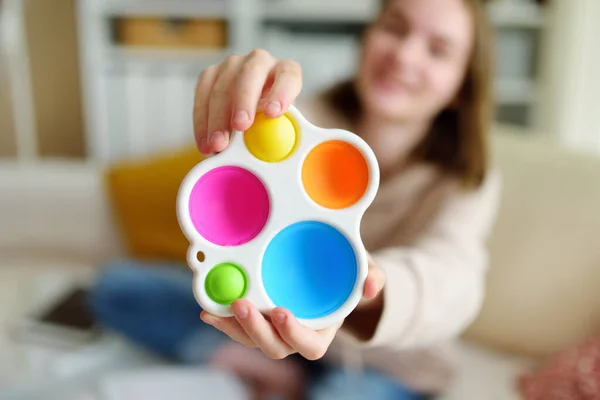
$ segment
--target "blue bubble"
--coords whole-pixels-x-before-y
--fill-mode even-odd
[[[352,291],[356,282],[358,271],[357,259],[353,247],[343,234],[330,225],[314,221],[304,221],[288,226],[277,234],[268,245],[263,258],[262,267],[262,277],[265,290],[275,305],[289,309],[297,318],[310,319],[322,317],[332,313],[345,303]]]

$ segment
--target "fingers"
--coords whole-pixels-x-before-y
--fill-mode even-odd
[[[376,297],[384,287],[386,281],[386,277],[384,271],[379,267],[375,263],[370,257],[369,259],[369,268],[367,278],[366,278],[363,290],[363,297],[368,300],[370,300]]]
[[[322,331],[315,331],[300,324],[294,316],[287,310],[280,308],[276,308],[271,315],[273,323],[282,339],[292,348],[308,360],[316,360],[322,358],[333,340],[336,332],[340,326],[333,327]]]
[[[235,318],[231,317],[227,318],[223,318],[217,317],[202,310],[200,317],[206,323],[215,327],[236,341],[247,347],[252,348],[257,347],[255,343],[246,333]]]
[[[267,52],[263,50],[253,50],[246,58],[240,69],[237,79],[236,85],[236,89],[233,96],[233,105],[231,125],[233,129],[243,131],[248,129],[252,123],[257,110],[257,106],[266,83],[272,69],[275,64],[275,59]]]
[[[229,56],[221,65],[208,67],[201,75],[196,86],[194,110],[193,109],[194,133],[198,149],[205,154],[224,151],[229,144],[229,138],[231,130],[245,131],[251,126],[258,111],[262,111],[269,117],[279,117],[286,111],[299,94],[302,86],[302,72],[299,63],[289,59],[277,61],[266,51],[258,49],[253,51],[245,57],[235,55]]]
[[[292,349],[282,340],[277,331],[251,303],[244,299],[235,301],[232,305],[232,310],[237,320],[244,330],[257,346],[262,350],[264,354],[273,359],[283,359],[292,353]]]
[[[265,115],[272,118],[280,117],[294,101],[301,91],[302,85],[302,71],[300,65],[292,60],[286,59],[278,62],[275,66],[273,72],[273,83],[270,91],[266,98],[264,109]]]
[[[244,58],[237,56],[229,56],[219,67],[219,72],[210,95],[208,109],[208,124],[207,122],[208,144],[212,151],[219,152],[224,151],[229,142],[229,136],[231,128],[230,124],[231,116],[231,92],[233,89],[233,83]]]
[[[341,324],[319,331],[315,331],[302,325],[298,321],[288,310],[281,308],[275,308],[271,314],[272,322],[269,322],[248,300],[242,299],[234,302],[231,307],[235,318],[219,318],[203,311],[201,315],[202,320],[227,334],[233,339],[249,348],[258,347],[268,357],[272,359],[282,359],[293,353],[298,353],[309,360],[318,360],[324,356]]]
[[[202,72],[198,80],[195,92],[195,99],[193,111],[193,116],[194,134],[198,150],[204,154],[209,154],[210,150],[207,139],[208,135],[207,129],[208,127],[208,111],[210,94],[218,75],[218,68],[215,66],[211,66]]]

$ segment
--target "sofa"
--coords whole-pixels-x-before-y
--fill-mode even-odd
[[[520,398],[515,388],[515,379],[519,374],[565,348],[581,341],[600,328],[600,213],[600,157],[570,151],[541,134],[507,126],[496,126],[492,137],[493,161],[503,174],[503,189],[500,209],[490,242],[490,269],[487,282],[487,294],[480,314],[457,344],[460,365],[455,385],[442,400],[515,400]],[[126,254],[98,165],[87,161],[49,160],[30,165],[0,164],[0,321],[5,327],[70,282],[89,279],[103,261]],[[0,350],[14,347],[9,336],[1,334]],[[126,342],[114,353],[122,355]],[[0,368],[0,390],[3,388]]]

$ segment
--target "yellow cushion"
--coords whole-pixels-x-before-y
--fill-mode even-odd
[[[179,226],[176,215],[176,199],[179,187],[184,177],[203,157],[194,146],[177,152],[162,154],[141,160],[130,160],[116,164],[108,168],[105,176],[110,200],[127,249],[130,256],[140,259],[155,260],[185,261],[188,243]]]

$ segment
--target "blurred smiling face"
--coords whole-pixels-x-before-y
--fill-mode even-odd
[[[364,39],[362,59],[358,76],[358,89],[364,107],[371,113],[387,120],[408,121],[431,119],[454,100],[462,84],[472,48],[473,36],[473,18],[465,0],[390,0],[373,26],[368,30]]]

